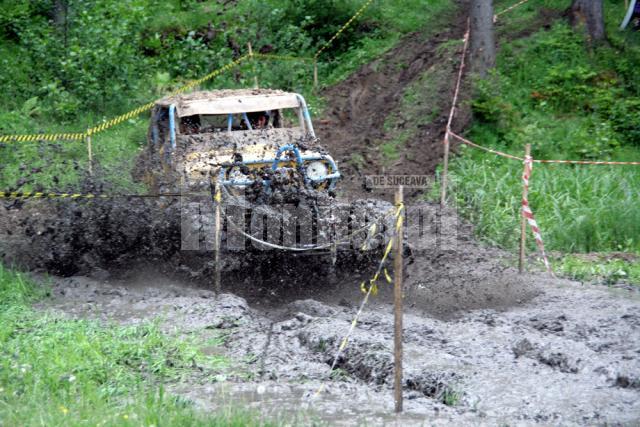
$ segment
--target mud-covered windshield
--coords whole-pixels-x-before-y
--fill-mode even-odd
[[[182,117],[180,120],[180,133],[189,135],[203,133],[208,133],[251,130],[262,129],[279,128],[283,127],[283,122],[281,118],[281,114],[279,110],[269,110],[265,111],[236,114],[212,115],[195,115]]]

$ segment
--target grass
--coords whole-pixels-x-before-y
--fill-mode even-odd
[[[191,403],[167,394],[162,385],[188,375],[193,366],[201,366],[213,374],[224,370],[229,362],[223,358],[203,356],[193,342],[164,335],[155,323],[133,326],[101,325],[94,321],[69,319],[59,314],[36,312],[31,307],[32,303],[46,296],[46,291],[35,285],[21,273],[10,271],[0,266],[0,425],[34,426],[41,425],[184,426],[219,426],[272,425],[257,420],[254,414],[232,407],[208,416],[196,410]]]
[[[384,29],[381,37],[369,37],[361,39],[357,45],[352,47],[349,51],[332,61],[318,64],[323,76],[322,85],[329,86],[345,79],[361,66],[374,60],[397,44],[403,35],[420,30],[425,31],[425,39],[442,28],[441,21],[449,19],[450,15],[454,9],[454,3],[450,0],[409,0],[401,2],[374,2],[368,14],[376,17],[379,22],[384,23]]]
[[[618,110],[620,106],[633,106],[640,90],[640,82],[630,70],[640,62],[637,35],[617,32],[621,11],[620,5],[607,1],[605,7],[611,44],[590,49],[580,34],[574,32],[561,18],[546,29],[535,25],[541,5],[534,1],[503,16],[499,29],[501,40],[495,72],[486,80],[478,82],[472,106],[476,119],[467,134],[474,142],[522,156],[526,142],[532,144],[533,158],[620,160],[627,161],[640,159],[640,140],[631,128],[639,126],[638,117]],[[533,169],[529,201],[539,224],[548,250],[564,253],[616,252],[640,253],[640,168],[633,166],[537,165]],[[484,240],[513,250],[518,246],[522,164],[466,147],[461,147],[460,154],[453,159],[450,170],[452,198],[463,214],[476,225],[476,232]],[[637,283],[637,261],[626,261],[564,257],[557,263],[560,270],[573,278],[590,277],[605,281],[626,277]],[[560,11],[567,7],[566,2],[543,1],[543,7]],[[509,41],[511,34],[532,27],[532,35]],[[498,11],[511,2],[498,2]],[[529,239],[530,250],[536,250],[533,239]]]
[[[640,211],[637,207],[640,185],[640,172],[632,167],[599,166],[593,167],[558,165],[535,165],[531,179],[529,200],[542,232],[546,247],[550,250],[565,252],[623,251],[640,253]],[[462,213],[476,226],[476,232],[486,241],[510,249],[517,248],[520,222],[519,214],[522,186],[521,179],[522,167],[519,163],[470,150],[465,148],[463,156],[452,163],[450,178],[452,186],[449,193]],[[530,249],[535,250],[534,242],[530,242]]]
[[[438,102],[440,95],[439,89],[446,85],[447,74],[445,68],[439,64],[436,64],[425,71],[406,88],[397,109],[386,117],[384,127],[388,138],[380,146],[384,161],[388,164],[400,158],[400,154],[406,142],[415,136],[419,132],[421,127],[433,121],[440,113]]]
[[[558,264],[557,269],[564,275],[574,280],[609,285],[622,282],[640,286],[640,263],[637,258],[627,257],[618,257],[607,254],[595,254],[597,255],[588,257],[577,255],[569,255],[564,257]]]

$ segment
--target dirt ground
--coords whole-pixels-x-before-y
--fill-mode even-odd
[[[52,279],[54,298],[41,308],[59,310],[75,317],[88,317],[129,324],[159,318],[166,332],[195,337],[206,354],[228,355],[234,362],[229,372],[214,377],[203,375],[202,368],[194,365],[193,376],[170,386],[171,391],[210,411],[228,402],[241,402],[260,411],[264,416],[297,421],[303,425],[316,421],[336,425],[447,425],[452,424],[527,425],[633,425],[640,421],[640,294],[634,289],[582,285],[541,274],[518,275],[512,268],[500,264],[501,253],[463,240],[456,248],[419,254],[407,272],[404,347],[404,415],[393,417],[392,368],[393,319],[390,286],[382,286],[380,294],[370,301],[333,373],[329,370],[337,347],[349,327],[362,297],[352,272],[342,270],[330,281],[303,274],[266,285],[259,279],[225,283],[224,293],[216,296],[205,282],[187,280],[183,274],[165,274],[157,265],[138,265],[97,278],[78,276]],[[224,335],[224,344],[211,346],[206,342]],[[314,397],[320,386],[324,391]]]

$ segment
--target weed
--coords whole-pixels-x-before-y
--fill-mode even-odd
[[[360,170],[364,167],[366,162],[365,161],[364,157],[359,153],[351,153],[349,161],[356,169]]]
[[[640,263],[635,257],[619,258],[603,255],[587,256],[573,255],[569,255],[562,258],[557,264],[557,268],[560,273],[574,280],[585,282],[593,282],[608,285],[621,282],[625,282],[635,285],[640,285]]]
[[[335,369],[331,371],[330,376],[331,379],[335,381],[347,381],[350,377],[349,373],[345,370],[341,368],[335,368]]]
[[[457,406],[460,402],[462,395],[460,392],[450,389],[447,388],[442,394],[440,398],[441,402],[446,405],[449,406]]]

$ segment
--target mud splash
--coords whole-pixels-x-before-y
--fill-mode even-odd
[[[317,283],[297,280],[294,294],[289,284],[271,288],[272,298],[266,300],[254,290],[254,283],[226,283],[225,294],[216,297],[211,291],[158,272],[154,267],[136,267],[137,274],[115,274],[100,280],[83,277],[54,279],[54,299],[41,308],[60,310],[74,317],[92,317],[129,323],[160,318],[165,331],[202,337],[203,344],[213,334],[223,333],[227,338],[219,347],[202,350],[229,356],[235,365],[225,377],[205,378],[194,368],[194,378],[168,387],[203,408],[212,409],[231,399],[261,410],[265,417],[282,415],[299,417],[302,421],[322,420],[338,425],[379,424],[396,421],[404,425],[502,423],[583,425],[604,424],[632,424],[640,420],[640,391],[637,386],[640,376],[640,296],[635,292],[580,285],[536,275],[497,277],[509,287],[527,287],[536,296],[511,304],[486,298],[475,300],[477,282],[464,270],[455,270],[461,279],[458,285],[461,305],[443,281],[430,283],[428,288],[417,287],[415,281],[408,283],[406,293],[414,303],[405,316],[405,413],[399,418],[392,417],[392,346],[393,322],[390,287],[383,287],[379,296],[368,306],[334,372],[328,371],[337,346],[348,329],[361,296],[349,276],[337,276],[336,281]],[[423,313],[440,313],[447,304],[446,318],[432,317]],[[326,387],[317,399],[310,399],[322,383]],[[503,287],[488,292],[495,297],[503,292]],[[459,309],[473,300],[474,308]]]

